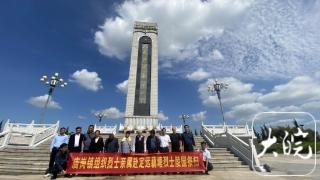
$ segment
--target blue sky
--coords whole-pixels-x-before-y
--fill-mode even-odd
[[[159,28],[159,109],[162,113],[162,124],[180,124],[179,116],[182,112],[191,115],[189,124],[198,128],[202,119],[207,124],[222,123],[216,97],[208,95],[206,88],[209,81],[216,78],[231,85],[222,95],[227,120],[230,124],[250,122],[255,113],[266,111],[306,111],[312,113],[318,120],[320,103],[320,74],[318,70],[320,63],[319,58],[320,36],[317,32],[320,20],[320,1],[255,1],[229,0],[224,2],[212,1],[183,0],[169,1],[160,0],[140,1],[56,1],[2,1],[0,8],[0,79],[2,83],[0,90],[0,119],[12,119],[16,122],[29,122],[34,119],[39,121],[41,110],[33,97],[43,96],[48,90],[38,79],[43,75],[50,75],[57,71],[65,79],[70,81],[66,88],[54,90],[53,100],[60,108],[49,108],[46,115],[46,122],[51,123],[60,120],[62,125],[72,128],[79,125],[84,127],[97,122],[93,115],[94,111],[103,110],[109,115],[102,123],[117,124],[124,121],[121,117],[125,109],[125,86],[118,90],[117,85],[128,79],[131,36],[133,20],[158,22]],[[90,86],[84,86],[82,82],[89,82]]]

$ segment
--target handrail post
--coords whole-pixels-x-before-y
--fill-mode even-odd
[[[9,118],[5,124],[4,129],[3,127],[3,132],[7,130],[9,126],[10,120]]]
[[[33,134],[32,138],[29,144],[29,147],[33,147],[35,140],[35,139],[37,135],[37,133]]]
[[[3,147],[7,146],[8,145],[9,137],[10,139],[12,129],[9,127],[8,131],[6,135],[3,143]]]

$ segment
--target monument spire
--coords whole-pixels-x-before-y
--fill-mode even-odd
[[[125,126],[134,128],[149,127],[154,127],[158,125],[158,47],[157,43],[158,35],[158,27],[156,23],[144,22],[135,22],[134,26],[132,44],[130,69],[128,83],[128,89],[126,105],[125,120]]]

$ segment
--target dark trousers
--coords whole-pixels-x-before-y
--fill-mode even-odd
[[[53,146],[50,156],[50,158],[48,171],[51,172],[52,172],[55,160],[56,155],[58,151],[58,148],[54,147]]]
[[[184,152],[193,152],[194,150],[192,145],[188,146],[184,146]]]
[[[206,161],[203,161],[204,165],[206,167],[206,174],[209,171],[213,170],[213,165],[210,162],[208,162],[208,165]],[[207,167],[206,166],[207,166]]]
[[[173,143],[172,148],[172,152],[181,152],[179,143],[178,145],[174,145]]]
[[[135,153],[144,153],[144,148],[137,148],[136,146],[135,151]]]
[[[57,167],[59,166],[55,165],[54,166],[52,171],[53,175],[52,179],[56,179],[57,178],[57,174],[61,172],[61,170]],[[66,170],[67,166],[67,163],[63,163],[62,166],[63,170]]]
[[[81,147],[72,147],[74,148],[70,148],[69,151],[70,152],[81,152]]]
[[[167,147],[160,147],[159,151],[161,152],[159,153],[165,153],[169,152],[169,148]]]
[[[158,153],[158,150],[156,149],[152,149],[148,150],[148,153]]]

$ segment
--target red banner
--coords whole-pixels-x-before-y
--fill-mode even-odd
[[[148,173],[175,172],[204,172],[205,168],[202,159],[202,153],[198,152],[184,152],[182,153],[167,153],[145,154],[139,154],[103,153],[70,153],[67,169],[67,173],[74,174],[125,174]]]

